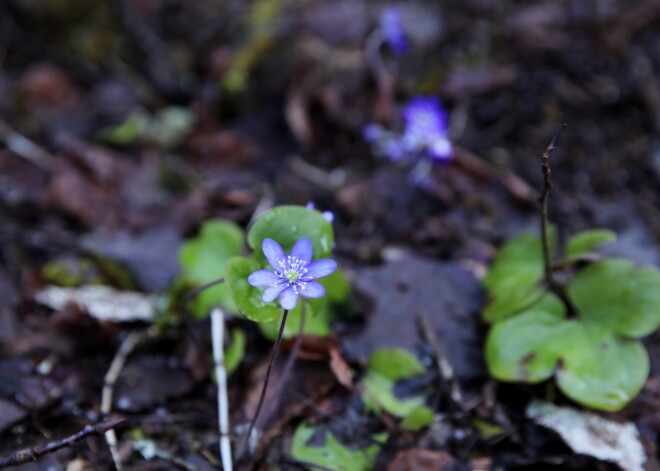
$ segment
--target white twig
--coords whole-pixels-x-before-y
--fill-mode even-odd
[[[114,387],[128,357],[142,338],[142,331],[133,331],[124,340],[120,346],[104,378],[104,382],[100,413],[108,416],[111,412],[113,399]],[[112,458],[117,471],[122,471],[123,467],[117,445],[117,438],[114,430],[110,429],[103,434],[108,445]]]
[[[229,420],[228,405],[227,382],[227,375],[224,360],[224,314],[222,310],[216,307],[211,312],[212,343],[216,377],[218,386],[217,400],[218,404],[218,413],[219,429],[220,435],[219,440],[221,459],[224,471],[233,471],[231,445],[229,435]]]
[[[17,155],[26,159],[42,169],[47,171],[52,170],[54,160],[50,154],[44,149],[29,139],[15,131],[4,121],[0,121],[0,141],[4,141],[5,145]]]

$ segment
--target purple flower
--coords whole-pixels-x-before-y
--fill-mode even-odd
[[[402,55],[408,52],[408,44],[402,22],[401,13],[399,9],[391,7],[386,9],[381,13],[380,22],[382,33],[391,50],[397,55]]]
[[[363,131],[363,138],[368,142],[375,142],[381,140],[382,138],[387,132],[381,125],[375,123],[371,123],[364,126]]]
[[[451,144],[447,136],[448,126],[448,114],[436,97],[418,97],[411,98],[403,110],[403,116],[405,128],[401,141],[404,148],[410,152],[426,151],[431,158],[437,160],[450,160],[452,151]]]
[[[334,213],[330,211],[324,211],[323,213],[322,211],[322,216],[330,223],[332,224],[334,220]],[[315,210],[315,206],[313,202],[311,201],[307,203],[306,208],[306,209],[311,210]]]
[[[274,271],[264,269],[253,272],[248,278],[248,283],[253,286],[267,286],[261,299],[265,302],[271,302],[280,295],[280,303],[283,309],[290,310],[296,307],[299,295],[311,298],[319,298],[325,295],[325,288],[319,283],[313,280],[327,276],[334,272],[337,267],[336,261],[328,259],[317,260],[312,262],[313,248],[311,241],[307,238],[300,239],[293,247],[288,257],[280,245],[272,239],[266,238],[262,244],[263,253]]]

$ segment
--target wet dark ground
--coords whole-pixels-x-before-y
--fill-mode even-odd
[[[416,323],[420,313],[429,317],[472,407],[458,412],[445,397],[439,397],[438,410],[448,419],[440,430],[392,438],[376,469],[404,469],[400,463],[422,463],[425,452],[433,467],[449,456],[445,469],[489,469],[616,469],[614,465],[579,456],[522,417],[529,397],[546,397],[551,386],[496,385],[487,378],[481,347],[486,329],[477,316],[485,300],[479,282],[501,241],[539,223],[537,196],[543,180],[538,157],[564,122],[568,125],[551,159],[553,188],[549,214],[563,236],[588,228],[608,227],[620,237],[607,251],[659,267],[660,212],[660,4],[654,1],[400,2],[415,45],[408,57],[385,57],[392,83],[380,83],[363,58],[364,43],[385,3],[344,1],[274,2],[201,2],[116,0],[91,4],[74,0],[10,1],[0,6],[1,35],[0,115],[0,312],[0,454],[63,437],[98,419],[103,377],[121,340],[138,325],[102,324],[73,308],[53,312],[33,302],[35,293],[47,284],[42,267],[55,260],[110,259],[123,268],[120,272],[96,262],[93,274],[120,288],[162,293],[178,273],[177,247],[208,218],[226,218],[245,226],[259,204],[315,204],[335,213],[338,261],[354,282],[356,317],[335,325],[335,338],[324,349],[338,348],[346,362],[360,373],[369,352],[380,345],[396,345],[429,355]],[[138,430],[201,470],[219,467],[214,388],[209,376],[208,345],[198,345],[184,328],[146,340],[130,360],[117,387],[114,410],[128,418],[121,451],[130,470],[171,469],[172,463],[161,459],[148,462],[131,453],[131,430]],[[452,113],[450,132],[457,151],[453,163],[435,169],[430,189],[412,187],[401,169],[373,155],[360,136],[363,124],[374,121],[397,124],[396,106],[415,93],[437,94]],[[340,386],[326,361],[302,359],[288,388],[314,405],[332,410],[365,434],[379,427],[359,412],[359,393]],[[612,418],[634,420],[649,458],[648,469],[657,469],[660,424],[660,339],[657,333],[646,339],[653,372],[639,398]],[[248,355],[229,383],[232,423],[244,422],[253,410],[269,346],[251,323],[237,319],[231,322],[248,333]],[[102,132],[141,108],[149,116],[176,104],[196,123],[181,136],[170,126],[123,144]],[[319,419],[318,410],[292,400],[271,416],[267,451],[253,469],[287,469],[280,462],[294,424],[302,418]],[[113,469],[104,439],[96,437],[18,470]],[[505,437],[495,442],[478,437],[472,419],[487,419],[505,428]],[[202,338],[209,329],[202,323],[195,328]]]

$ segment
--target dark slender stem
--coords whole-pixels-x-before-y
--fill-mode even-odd
[[[306,314],[306,308],[307,304],[304,300],[301,309],[301,316],[298,334],[283,369],[278,382],[272,394],[266,409],[268,411],[272,410],[273,404],[277,404],[290,375],[301,347],[304,334],[304,330]]]
[[[124,418],[108,420],[94,425],[88,425],[80,431],[61,440],[49,443],[43,446],[38,446],[17,451],[6,457],[0,457],[0,468],[15,466],[37,460],[46,454],[51,453],[63,448],[71,446],[86,437],[92,435],[101,435],[125,422]]]
[[[183,319],[190,334],[192,338],[196,345],[199,345],[199,340],[194,332],[192,328],[192,317],[188,308],[188,305],[193,298],[203,291],[216,285],[223,283],[226,280],[223,278],[219,278],[198,287],[186,294],[182,299],[181,304],[183,315]]]
[[[188,303],[196,296],[203,291],[209,288],[222,283],[226,280],[223,277],[218,279],[214,280],[198,287],[191,291],[185,295],[181,302],[185,312],[190,318],[187,308]]]
[[[239,453],[239,457],[243,455],[247,451],[251,435],[262,408],[264,401],[273,365],[279,351],[287,318],[288,316],[289,310],[284,310],[280,326],[276,340],[270,355],[269,362],[267,367],[266,374],[260,395],[256,411],[248,428],[241,453]]]
[[[551,169],[549,163],[549,158],[551,153],[556,147],[556,143],[561,134],[566,127],[565,123],[558,133],[554,136],[541,157],[541,165],[544,176],[544,187],[539,200],[541,207],[541,232],[543,252],[545,279],[549,289],[561,299],[567,308],[569,318],[575,318],[577,312],[570,299],[566,293],[564,287],[555,278],[553,269],[554,269],[549,238],[549,232],[550,228],[547,205],[549,193],[553,187],[551,179]]]
[[[310,468],[317,469],[323,471],[336,471],[331,468],[320,465],[315,463],[304,461],[296,460],[291,458],[281,459],[280,462],[282,464],[288,464],[296,466],[302,469],[306,469]]]
[[[549,157],[552,151],[555,149],[557,140],[567,125],[565,123],[558,133],[552,139],[541,158],[541,164],[544,177],[544,186],[543,191],[539,200],[541,205],[541,227],[545,274],[546,280],[550,287],[555,287],[557,284],[554,279],[552,268],[552,259],[550,251],[549,239],[549,222],[547,206],[548,196],[553,186],[551,179],[551,169],[549,163]]]

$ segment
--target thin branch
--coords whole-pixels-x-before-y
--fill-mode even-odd
[[[0,141],[3,141],[8,148],[17,155],[25,159],[45,171],[52,171],[54,163],[56,159],[47,151],[28,138],[12,129],[5,121],[0,120]]]
[[[192,327],[192,317],[188,308],[190,301],[200,293],[205,290],[219,284],[223,283],[226,279],[220,278],[204,284],[187,293],[182,299],[180,303],[183,315],[183,319],[188,331],[196,345],[199,346],[199,341]]]
[[[143,331],[133,331],[123,341],[118,350],[104,379],[104,384],[102,392],[102,398],[100,411],[102,415],[106,416],[111,413],[113,399],[114,387],[127,359],[142,338]],[[123,469],[117,445],[117,438],[113,429],[109,429],[104,434],[107,443],[116,468],[119,471]]]
[[[106,433],[125,422],[125,418],[115,418],[93,425],[88,425],[78,432],[61,440],[49,443],[43,446],[38,446],[17,451],[6,457],[0,457],[0,468],[16,466],[30,462],[36,461],[46,454],[54,452],[63,448],[71,446],[85,438],[91,435],[100,435]]]
[[[243,456],[248,449],[251,436],[253,430],[262,408],[264,401],[272,369],[281,344],[284,330],[289,311],[285,309],[282,318],[277,337],[270,356],[263,385],[255,414],[248,428],[241,451],[238,456]]]
[[[220,278],[204,284],[187,293],[183,298],[181,302],[185,316],[189,319],[191,318],[189,311],[187,307],[190,301],[196,296],[203,291],[209,288],[222,283],[226,280],[224,278]]]
[[[218,387],[217,396],[219,431],[220,435],[219,442],[221,459],[224,471],[232,471],[233,469],[231,445],[229,435],[229,420],[228,405],[227,382],[227,374],[224,361],[224,328],[225,324],[223,311],[216,307],[211,312],[212,342],[215,367],[215,371]]]
[[[549,194],[553,186],[551,179],[551,170],[549,162],[550,153],[556,148],[556,143],[561,134],[566,127],[564,123],[561,129],[552,139],[541,157],[541,165],[544,177],[544,187],[539,200],[541,207],[541,232],[544,262],[545,279],[549,289],[563,301],[567,308],[569,317],[574,317],[576,312],[575,308],[566,293],[563,286],[555,279],[553,269],[553,263],[549,238],[549,222],[547,204]]]
[[[541,205],[541,224],[544,264],[546,280],[551,287],[558,285],[554,279],[552,271],[552,263],[548,238],[549,224],[548,219],[547,202],[549,193],[553,186],[551,179],[551,169],[549,163],[549,157],[551,153],[556,147],[556,142],[559,137],[567,125],[563,124],[562,128],[552,139],[541,157],[541,165],[544,177],[544,187],[539,201]]]
[[[297,460],[292,458],[286,458],[280,460],[280,464],[287,464],[299,467],[301,469],[317,469],[323,471],[337,471],[325,466],[310,462]]]
[[[463,399],[459,383],[455,375],[453,368],[448,360],[440,342],[432,328],[426,315],[421,311],[418,318],[421,333],[424,339],[434,350],[437,365],[441,375],[449,391],[450,398],[459,409],[464,409]]]

